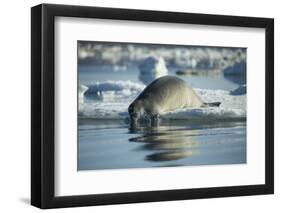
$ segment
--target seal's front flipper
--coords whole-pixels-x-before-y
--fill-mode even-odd
[[[214,102],[210,103],[203,103],[203,107],[219,107],[221,103],[222,102]]]

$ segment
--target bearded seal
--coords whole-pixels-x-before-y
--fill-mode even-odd
[[[165,76],[157,79],[150,83],[130,105],[129,104],[128,110],[131,120],[131,122],[135,123],[143,116],[149,117],[152,121],[157,119],[163,113],[179,109],[188,108],[212,107],[216,106],[217,108],[220,104],[220,102],[207,103],[203,102],[199,96],[195,92],[191,87],[189,87],[185,81],[175,76]]]

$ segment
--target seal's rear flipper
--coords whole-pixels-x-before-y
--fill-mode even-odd
[[[221,103],[222,102],[213,102],[211,103],[204,103],[203,106],[206,107],[219,107]]]

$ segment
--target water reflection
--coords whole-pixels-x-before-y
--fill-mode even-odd
[[[149,155],[147,155],[146,160],[153,161],[157,161],[155,162],[162,161],[170,161],[177,160],[189,157],[199,153],[199,151],[195,151],[189,150],[186,151],[181,150],[177,151],[173,151],[157,153]]]
[[[138,134],[138,137],[131,137],[129,141],[140,145],[136,150],[145,154],[144,160],[150,162],[167,162],[177,163],[177,166],[181,164],[179,160],[184,159],[185,165],[197,158],[206,158],[206,154],[210,156],[215,155],[221,155],[231,150],[232,142],[228,142],[227,138],[231,138],[235,134],[240,134],[240,131],[231,131],[232,128],[242,123],[231,123],[219,122],[215,124],[211,122],[203,124],[193,122],[189,124],[178,126],[171,125],[154,127],[138,126],[138,128],[130,129],[129,133]],[[222,149],[219,153],[218,150]],[[182,122],[178,121],[176,122],[180,123]]]
[[[200,154],[199,147],[199,142],[194,139],[194,136],[198,135],[198,131],[194,130],[171,130],[170,127],[157,127],[159,128],[143,129],[138,129],[137,132],[143,131],[143,134],[141,136],[130,138],[129,141],[134,142],[142,143],[142,146],[138,149],[141,150],[151,151],[153,152],[145,156],[145,160],[158,162],[159,161],[170,161],[177,160],[190,157],[196,155]]]
[[[106,120],[79,119],[79,139],[78,170],[116,169],[135,168],[168,167],[198,165],[211,165],[231,163],[246,163],[246,136],[245,121],[230,122],[218,121],[217,122],[211,121],[179,120],[175,121],[169,120],[163,120],[163,122],[159,127],[143,126],[138,126],[137,128],[128,130],[128,125],[120,120]]]

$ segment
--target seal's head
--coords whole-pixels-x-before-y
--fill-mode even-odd
[[[140,118],[144,112],[144,110],[142,102],[139,100],[135,100],[133,103],[132,102],[128,108],[128,112],[130,116],[131,120],[132,121],[136,122],[136,121],[140,119]]]

